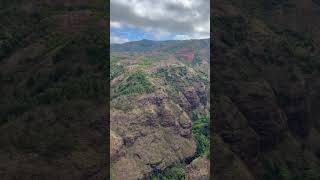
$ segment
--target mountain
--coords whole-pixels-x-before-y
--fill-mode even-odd
[[[138,41],[134,41],[123,44],[112,44],[111,47],[111,51],[114,52],[120,51],[123,52],[150,52],[155,51],[168,52],[168,51],[172,52],[172,50],[176,49],[182,46],[190,48],[207,48],[210,40],[209,39],[195,40],[175,40],[159,41],[155,41],[143,39],[144,40]],[[189,45],[186,44],[187,41]]]
[[[209,71],[209,39],[202,40],[168,41],[161,42],[146,40],[111,46],[111,97],[110,114],[111,170],[111,179],[140,179],[144,178],[159,179],[179,179],[183,178],[190,179],[208,179],[209,171],[209,162],[208,158],[209,152]]]
[[[107,158],[108,154],[107,147],[107,121],[105,117],[108,87],[106,89],[107,77],[104,72],[108,61],[107,46],[105,41],[107,25],[106,14],[106,2],[102,0],[52,0],[48,1],[26,0],[0,1],[0,80],[1,84],[0,113],[0,179],[23,179],[27,180],[42,179],[50,180],[63,179],[77,179],[82,180],[106,178],[109,171]]]
[[[319,37],[319,23],[311,23],[320,17],[320,7],[316,1],[308,0],[275,0],[271,1],[253,0],[244,1],[240,0],[216,0],[211,11],[211,23],[213,31],[213,65],[211,70],[212,76],[215,112],[214,121],[213,155],[214,159],[214,180],[230,180],[236,177],[240,180],[261,180],[274,179],[278,180],[309,179],[319,179],[320,160],[319,147],[320,134],[319,123],[320,117],[318,112],[320,92],[319,80],[320,70]]]

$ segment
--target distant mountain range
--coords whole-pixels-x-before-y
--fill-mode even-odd
[[[185,47],[204,48],[202,47],[208,48],[210,43],[210,39],[192,40],[175,40],[161,41],[157,41],[143,39],[143,40],[139,41],[135,41],[129,42],[122,44],[111,44],[111,52],[140,52],[161,51],[165,51],[170,49],[171,48],[177,48],[181,46]]]

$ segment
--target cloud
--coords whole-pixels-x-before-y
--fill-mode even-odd
[[[167,36],[170,34],[178,36],[175,38],[202,38],[204,37],[209,38],[210,30],[210,0],[134,0],[111,0],[111,9],[110,16],[112,24],[110,24],[112,28],[130,27],[139,28],[149,33],[153,33],[156,39],[161,39],[162,36]]]
[[[110,21],[110,26],[113,28],[121,28],[122,26],[122,24],[118,22],[114,21]]]
[[[113,44],[121,44],[129,41],[129,39],[128,38],[118,37],[120,36],[111,35],[110,39],[110,43]]]
[[[191,39],[191,37],[187,35],[175,35],[173,39],[178,40],[184,40]]]
[[[208,36],[195,33],[195,34],[190,35],[182,34],[175,35],[173,38],[175,40],[181,40],[196,39],[204,39],[208,38]]]

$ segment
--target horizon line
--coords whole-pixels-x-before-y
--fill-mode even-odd
[[[136,42],[145,41],[161,42],[172,41],[183,41],[198,40],[203,40],[210,39],[210,37],[206,38],[192,39],[186,39],[182,40],[176,39],[160,40],[143,39],[139,40],[129,41],[122,43],[110,43],[110,45],[120,45],[128,43]]]

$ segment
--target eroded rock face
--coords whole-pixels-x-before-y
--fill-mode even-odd
[[[137,171],[133,174],[126,178],[137,179],[147,176],[149,174],[153,171],[162,170],[176,162],[179,162],[191,157],[195,154],[196,145],[192,137],[192,123],[190,117],[177,105],[171,102],[169,98],[165,96],[158,98],[147,96],[144,99],[140,99],[141,104],[136,107],[132,111],[125,113],[121,111],[113,110],[111,114],[111,128],[119,134],[123,139],[125,149],[123,155],[118,161],[114,161],[113,167],[114,179],[121,179],[121,175],[126,171]],[[119,139],[116,144],[121,144]],[[114,149],[121,146],[117,145]]]
[[[188,101],[191,105],[191,106],[194,110],[198,105],[199,107],[200,101],[200,99],[198,95],[197,96],[197,91],[192,87],[187,87],[189,88],[185,88],[184,91],[184,95]]]
[[[112,161],[117,159],[119,156],[120,155],[119,152],[123,144],[123,139],[119,136],[117,134],[116,135],[114,131],[110,131],[110,157]]]
[[[140,66],[141,62],[145,61],[147,54],[143,52],[136,56],[121,56],[125,57],[113,66],[119,68],[119,64],[124,65],[125,70],[117,75],[111,85],[111,97],[114,97],[111,101],[111,130],[123,140],[123,145],[118,147],[117,159],[112,160],[111,167],[112,179],[120,180],[127,179],[132,180],[148,178],[156,172],[162,172],[167,168],[175,164],[188,161],[194,157],[196,153],[196,143],[192,133],[192,116],[195,111],[208,110],[208,104],[207,100],[208,88],[207,74],[205,74],[197,68],[184,65],[184,62],[176,59],[175,54],[171,54],[167,56],[163,60],[158,58],[165,52],[166,46],[159,52],[149,52],[148,55],[160,59],[149,66]],[[121,46],[117,46],[117,52],[113,54],[116,56],[121,54]],[[130,86],[125,84],[130,77]],[[128,44],[126,48],[130,49],[134,47]],[[137,50],[131,50],[136,51],[140,49],[136,46]],[[130,68],[130,72],[126,70]],[[116,96],[112,95],[118,93]]]
[[[188,115],[180,108],[173,104],[168,102],[168,99],[165,99],[163,104],[158,107],[157,102],[148,101],[150,102],[142,107],[138,107],[129,113],[125,113],[118,111],[113,111],[110,117],[114,120],[111,123],[111,129],[114,129],[124,140],[124,145],[125,149],[123,155],[119,160],[115,160],[112,166],[113,168],[114,179],[121,179],[124,171],[129,172],[130,175],[125,178],[134,179],[138,179],[146,176],[150,174],[154,171],[162,170],[176,162],[179,162],[191,157],[195,154],[196,145],[192,137],[192,123]],[[131,171],[135,171],[135,173],[131,175]]]
[[[192,161],[192,163],[188,166],[187,173],[185,180],[209,180],[210,178],[209,170],[210,162],[208,158],[206,157],[200,157]]]

